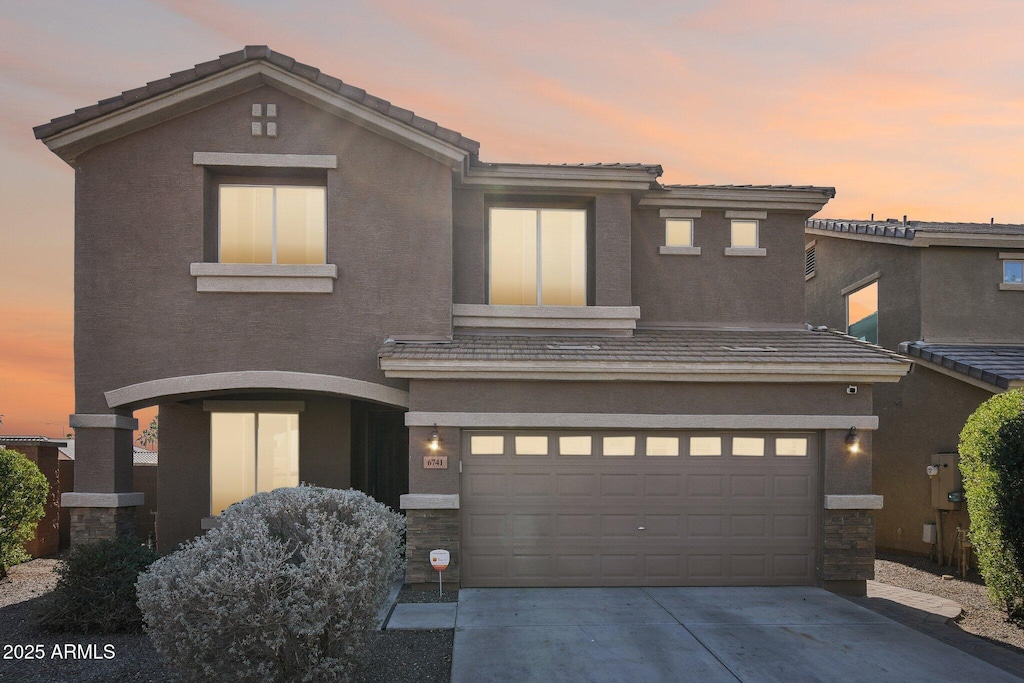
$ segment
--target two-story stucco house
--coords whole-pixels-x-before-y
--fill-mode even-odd
[[[78,540],[126,531],[139,498],[131,479],[133,409],[160,405],[159,544],[164,550],[203,532],[226,506],[257,491],[303,483],[362,489],[408,515],[408,581],[430,582],[429,549],[453,551],[446,578],[464,586],[805,584],[858,592],[873,572],[871,471],[872,393],[875,383],[898,381],[910,366],[895,355],[838,334],[807,329],[804,316],[803,224],[835,194],[831,188],[780,186],[662,186],[660,166],[637,164],[544,165],[483,162],[478,143],[261,45],[207,62],[35,128],[36,136],[74,168],[76,179],[75,282],[77,489],[67,496]]]
[[[807,318],[813,323],[846,330],[852,335],[906,355],[914,363],[912,371],[902,382],[877,387],[874,396],[875,413],[881,421],[873,439],[873,491],[884,496],[885,507],[875,512],[879,547],[927,554],[938,544],[948,556],[958,526],[967,530],[968,520],[958,468],[958,437],[969,415],[992,394],[1024,385],[1024,224],[907,222],[905,218],[882,221],[812,220],[807,221]]]

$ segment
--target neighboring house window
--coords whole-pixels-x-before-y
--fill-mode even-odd
[[[229,506],[258,492],[284,487],[293,487],[299,484],[298,460],[299,432],[299,414],[228,412],[211,412],[211,514],[216,516]]]
[[[1024,260],[1003,260],[1003,284],[1024,284]]]
[[[878,283],[875,281],[847,295],[847,331],[849,335],[874,344],[878,344]]]
[[[731,246],[735,249],[754,249],[758,248],[758,220],[732,220],[731,225]]]
[[[244,185],[222,184],[219,188],[219,261],[223,263],[267,264],[324,264],[326,260],[326,192],[324,187]]]
[[[489,243],[490,305],[540,305],[585,306],[587,277],[587,215],[585,210],[569,209],[542,209],[492,208],[490,212]]]
[[[809,280],[816,275],[816,241],[812,241],[805,246],[805,280]]]

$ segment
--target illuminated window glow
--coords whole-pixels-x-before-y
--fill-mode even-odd
[[[326,240],[326,191],[322,187],[227,185],[221,185],[219,189],[219,257],[221,263],[278,264],[325,264]]]
[[[269,491],[283,487],[293,487],[299,485],[299,416],[295,414],[257,413],[215,413],[211,414],[211,514],[216,516],[229,506],[258,492]]]
[[[586,210],[491,208],[490,213],[489,240],[490,303],[494,305],[543,305],[586,306]]]

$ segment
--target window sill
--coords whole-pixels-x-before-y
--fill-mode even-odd
[[[738,248],[731,247],[725,248],[724,253],[727,256],[756,257],[761,257],[766,256],[766,248]]]
[[[1024,283],[1000,283],[999,288],[1002,291],[1024,291]]]
[[[274,293],[332,293],[334,282],[337,278],[337,266],[332,264],[296,265],[249,264],[192,263],[190,267],[191,275],[196,278],[197,292]]]
[[[470,304],[453,304],[453,323],[457,333],[470,334],[549,335],[574,336],[631,336],[640,316],[640,308],[632,306],[529,306]]]
[[[699,256],[701,253],[701,247],[685,246],[659,246],[659,255],[690,255]]]

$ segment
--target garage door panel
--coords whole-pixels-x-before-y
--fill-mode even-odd
[[[808,440],[807,456],[776,456],[772,434],[765,434],[765,456],[731,456],[732,435],[722,435],[723,455],[692,457],[681,447],[678,457],[645,457],[644,432],[637,432],[636,456],[628,457],[546,455],[466,458],[462,475],[463,583],[467,586],[759,585],[774,584],[806,585],[815,583],[818,517],[817,460],[813,434],[789,433]],[[601,444],[604,433],[592,433],[593,444]],[[685,434],[678,434],[681,446],[689,443]]]
[[[722,498],[725,490],[724,483],[725,479],[724,475],[718,474],[690,474],[687,478],[687,493],[689,497],[704,498]]]
[[[555,473],[557,496],[562,497],[582,497],[588,499],[594,499],[598,494],[598,475],[594,473]]]

